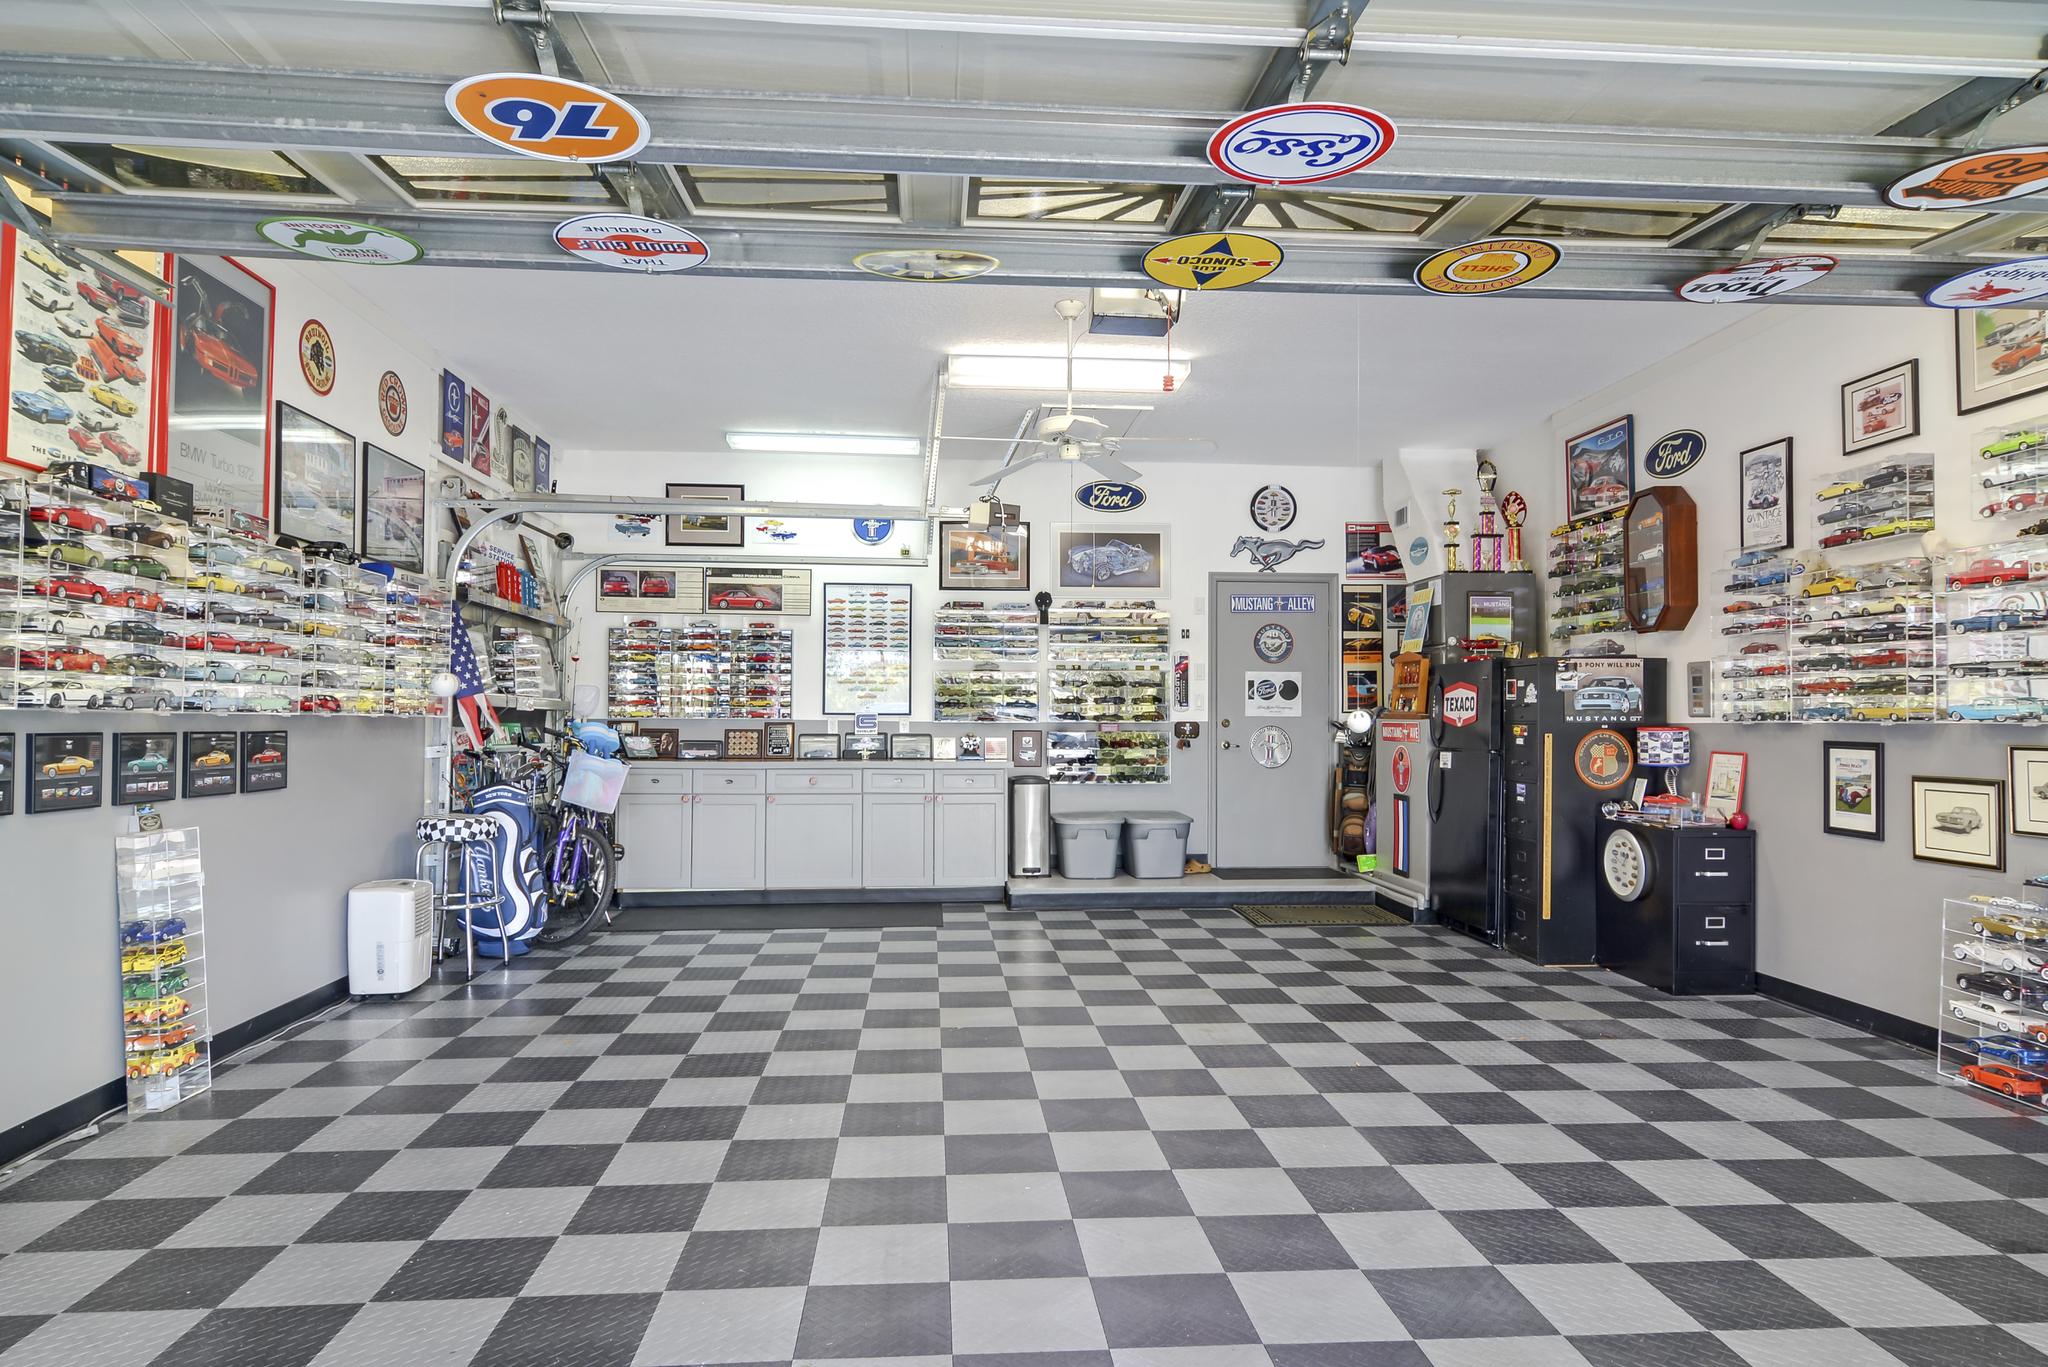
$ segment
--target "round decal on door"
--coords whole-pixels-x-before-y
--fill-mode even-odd
[[[1233,178],[1263,185],[1298,185],[1335,179],[1364,167],[1384,154],[1395,140],[1395,127],[1385,115],[1371,109],[1340,103],[1296,103],[1271,106],[1247,113],[1219,128],[1207,145],[1210,163]]]
[[[1398,745],[1393,750],[1390,763],[1391,777],[1396,793],[1407,793],[1412,776],[1412,764],[1407,747]]]
[[[380,377],[378,391],[378,405],[380,418],[387,432],[392,436],[402,435],[409,415],[406,392],[401,378],[393,371],[388,370]]]
[[[601,89],[574,80],[532,73],[502,72],[469,77],[450,86],[444,97],[445,108],[460,123],[481,138],[522,155],[548,160],[597,163],[629,159],[643,148],[649,137],[649,123],[633,105]]]
[[[1559,263],[1562,252],[1553,244],[1543,240],[1503,238],[1472,242],[1436,253],[1422,262],[1414,272],[1414,283],[1433,293],[1457,295],[1494,293],[1518,287],[1540,278]]]
[[[2048,145],[2022,145],[1967,153],[1908,173],[1885,189],[1885,197],[1891,204],[1910,209],[1969,208],[2027,196],[2048,187]]]
[[[1802,255],[1754,260],[1718,269],[1689,279],[1675,290],[1681,299],[1697,303],[1718,303],[1754,301],[1803,287],[1825,277],[1839,264],[1835,257],[1823,255]]]
[[[1259,678],[1252,685],[1252,696],[1256,699],[1262,701],[1272,701],[1278,694],[1278,686],[1272,678]]]
[[[562,249],[580,258],[618,268],[647,273],[665,273],[692,269],[705,263],[709,255],[705,242],[693,232],[661,220],[633,214],[589,214],[561,222],[554,230],[554,239]]]
[[[335,384],[336,360],[331,335],[322,323],[316,319],[308,319],[302,327],[298,342],[298,353],[303,377],[310,388],[316,393],[324,396],[330,394]]]
[[[1254,732],[1249,743],[1255,761],[1263,768],[1277,768],[1285,765],[1291,756],[1292,743],[1290,734],[1278,727],[1267,725]]]
[[[1617,731],[1602,729],[1587,733],[1576,745],[1573,756],[1574,771],[1583,783],[1597,790],[1609,790],[1620,787],[1629,777],[1634,766],[1634,757],[1628,740]]]
[[[1295,644],[1294,636],[1289,629],[1279,622],[1262,624],[1254,634],[1252,644],[1255,652],[1262,661],[1274,664],[1282,662],[1290,656]]]

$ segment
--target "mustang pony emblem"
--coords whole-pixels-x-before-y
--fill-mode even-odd
[[[1238,537],[1232,548],[1230,557],[1246,552],[1260,572],[1272,572],[1280,564],[1307,550],[1322,548],[1325,543],[1321,539],[1296,541],[1262,538],[1248,535]]]
[[[302,230],[296,234],[294,246],[303,247],[312,241],[337,246],[346,245],[359,245],[368,239],[369,229],[344,230],[336,228]]]

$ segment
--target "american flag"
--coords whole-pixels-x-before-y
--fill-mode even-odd
[[[468,630],[457,612],[451,630],[451,670],[459,682],[455,702],[473,748],[482,751],[486,731],[495,731],[499,726],[498,719],[486,696],[486,685],[473,649]]]

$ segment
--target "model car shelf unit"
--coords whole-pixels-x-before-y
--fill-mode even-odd
[[[1000,601],[974,599],[943,602],[935,613],[934,646],[933,716],[935,721],[988,723],[1034,721],[1040,717],[1040,631],[1037,611],[1027,599]]]
[[[1044,716],[1057,727],[1046,740],[1050,777],[1059,782],[1161,782],[1167,777],[1170,740],[1166,732],[1170,678],[1170,615],[1153,600],[1085,598],[1054,605],[1049,614],[1047,651],[1049,690]]]
[[[498,596],[482,587],[484,580],[477,578],[463,588],[464,619],[484,632],[490,647],[491,685],[487,694],[494,707],[511,710],[560,712],[566,710],[564,675],[568,620],[557,612]]]
[[[1720,631],[1723,638],[1722,653],[1715,659],[1716,713],[1721,720],[1739,722],[1787,721],[1794,717],[1790,626],[1794,610],[1791,603],[1792,580],[1804,570],[1799,553],[1788,551],[1741,551],[1718,576]]]
[[[2048,537],[2038,536],[1954,552],[1944,557],[1940,569],[1942,615],[1946,623],[1946,694],[1943,713],[1952,720],[2036,722],[2048,715]]]
[[[2035,524],[2048,513],[2048,418],[2039,418],[2020,425],[1980,430],[1976,476],[1980,492],[1976,514],[1980,519],[2018,522],[2025,517],[2031,525],[2017,531],[2019,535],[2038,534]]]
[[[210,1028],[207,1019],[203,917],[203,873],[198,829],[187,828],[116,836],[117,905],[124,1049],[129,1114],[161,1110],[206,1090],[211,1081]]]
[[[1556,654],[1592,645],[1599,638],[1617,639],[1626,647],[1633,633],[1622,607],[1624,507],[1584,517],[1551,531],[1546,572],[1551,604],[1550,635]]]
[[[1837,561],[1861,557],[1854,548],[1899,537],[1916,537],[1934,529],[1933,456],[1922,451],[1853,467],[1815,493],[1814,538],[1817,548]]]
[[[608,629],[608,715],[615,719],[669,718],[682,719],[786,718],[793,715],[793,633],[768,621],[731,626],[702,619],[674,629],[643,621]]]
[[[1904,557],[1845,566],[1809,565],[1792,597],[1791,685],[1794,717],[1803,721],[1884,721],[1933,720],[1940,716],[1942,671],[1937,608],[1931,584],[1932,564],[1925,557]]]
[[[1941,1076],[2041,1109],[2048,1080],[2048,977],[2048,908],[2012,897],[1977,896],[1943,901],[1942,915],[1937,1070]]]

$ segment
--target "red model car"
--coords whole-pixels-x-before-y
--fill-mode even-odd
[[[117,434],[112,432],[101,435],[98,441],[104,450],[114,455],[125,463],[134,464],[141,460],[141,452],[131,444]]]
[[[1752,677],[1770,677],[1783,676],[1789,672],[1789,666],[1781,662],[1753,667],[1748,672]]]
[[[2048,492],[2032,490],[2015,493],[2003,502],[2004,511],[2023,511],[2048,503]]]
[[[188,325],[181,334],[180,345],[201,367],[222,383],[240,392],[245,392],[256,383],[258,373],[255,364],[240,354],[222,336],[194,325]]]
[[[1863,539],[1865,531],[1859,527],[1847,527],[1834,532],[1822,538],[1819,544],[1824,548],[1838,547]]]
[[[2025,582],[2031,575],[2027,562],[2010,562],[1992,558],[1985,558],[1973,562],[1962,571],[1950,575],[1948,581],[1950,588],[1961,587],[1996,586],[2011,583]]]
[[[290,657],[293,652],[289,645],[275,641],[263,640],[246,642],[239,647],[242,653],[257,654],[269,657]]]
[[[94,435],[77,426],[67,429],[67,435],[77,449],[84,454],[95,454],[100,450],[98,438]]]
[[[76,293],[94,309],[103,313],[112,309],[115,305],[113,298],[104,291],[81,279],[76,284]]]
[[[340,700],[333,695],[317,694],[302,697],[299,702],[299,712],[314,712],[337,713],[341,710]]]
[[[1974,1063],[1963,1065],[1958,1072],[1962,1079],[2015,1098],[2019,1097],[2040,1098],[2044,1089],[2042,1081],[2003,1064]]]
[[[283,753],[273,748],[266,748],[256,752],[249,757],[249,763],[254,765],[282,763],[284,757]]]
[[[148,589],[136,588],[132,589],[116,589],[107,593],[104,600],[106,606],[132,609],[147,612],[157,612],[163,609],[165,601],[160,594]]]
[[[56,670],[98,673],[106,669],[107,657],[87,649],[61,646],[22,649],[19,653],[20,665],[27,669]]]
[[[742,589],[724,589],[711,595],[709,606],[715,609],[772,609],[779,606],[775,601]]]
[[[1866,668],[1906,667],[1911,661],[1911,656],[1907,651],[1896,648],[1855,656],[1857,665]]]
[[[105,602],[107,591],[92,581],[78,576],[65,575],[42,578],[36,581],[31,587],[32,592],[42,596],[89,601],[97,604]]]
[[[1845,678],[1836,678],[1832,677],[1800,682],[1796,686],[1801,692],[1811,694],[1834,693],[1845,693],[1850,690],[1851,681]]]
[[[1746,655],[1770,654],[1779,652],[1780,648],[1776,643],[1760,641],[1742,646],[1740,653]]]
[[[63,505],[41,505],[29,509],[29,518],[31,522],[62,526],[79,531],[98,534],[106,532],[108,525],[106,519],[87,509]]]
[[[103,317],[97,320],[96,329],[98,335],[122,357],[131,359],[140,356],[142,349],[141,344],[136,338],[119,327],[109,318]]]
[[[2008,374],[2039,359],[2043,353],[2043,342],[2038,336],[2020,343],[1992,360],[1993,371],[2001,375]]]
[[[223,632],[209,631],[210,632],[188,634],[177,639],[176,644],[185,650],[201,650],[210,649],[222,653],[243,653],[244,645],[235,638]]]

